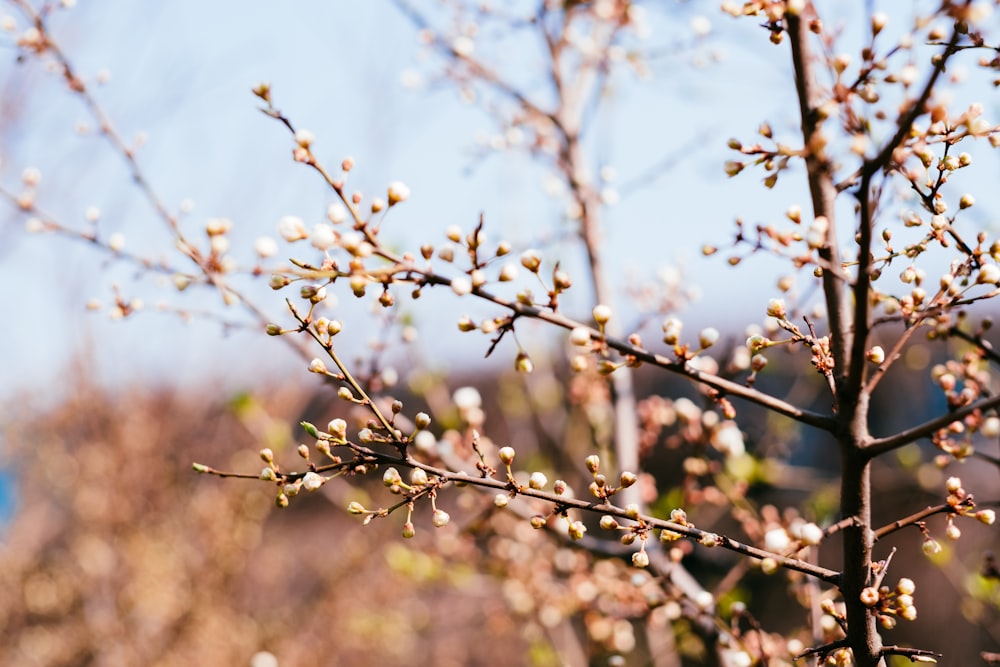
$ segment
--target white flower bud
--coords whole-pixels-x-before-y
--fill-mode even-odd
[[[506,446],[501,448],[498,452],[498,456],[501,461],[504,465],[509,466],[513,462],[515,455],[515,451],[512,447]]]
[[[611,308],[604,304],[598,304],[593,309],[592,314],[595,321],[600,325],[604,325],[611,319],[612,313]]]
[[[787,532],[784,528],[774,528],[766,532],[764,539],[765,549],[775,553],[783,553],[788,547],[791,541]]]
[[[284,216],[279,221],[278,230],[281,237],[288,242],[293,242],[308,238],[304,223],[301,218],[294,216]]]
[[[408,199],[410,195],[410,190],[404,183],[397,181],[391,183],[388,187],[387,195],[389,206],[392,206]]]
[[[334,202],[328,206],[326,215],[328,220],[335,225],[343,223],[347,217],[347,209],[341,202]]]
[[[989,263],[985,263],[981,267],[977,276],[977,284],[995,284],[1000,281],[1000,269],[995,264]]]
[[[265,258],[273,256],[278,252],[278,248],[277,244],[273,238],[266,236],[261,236],[254,242],[254,249],[257,255],[261,258]]]
[[[980,428],[981,434],[986,437],[993,438],[1000,436],[1000,418],[992,415],[984,420]]]
[[[506,262],[502,267],[499,273],[499,280],[502,282],[507,282],[515,280],[518,275],[518,266],[510,262]]]
[[[955,476],[951,476],[946,481],[946,488],[949,493],[954,494],[959,492],[962,488],[962,484],[961,479]]]
[[[800,538],[804,545],[811,546],[818,545],[822,540],[824,536],[824,532],[817,524],[809,522],[801,527]]]
[[[302,148],[308,148],[315,140],[315,135],[310,131],[305,129],[301,129],[295,132],[294,137],[295,142]]]
[[[463,296],[471,293],[473,287],[470,279],[466,276],[459,276],[451,280],[451,288],[454,293],[459,296]]]
[[[766,312],[768,316],[781,320],[787,319],[787,309],[784,300],[780,299],[770,299],[768,303]]]
[[[662,329],[664,333],[663,342],[669,345],[676,345],[679,340],[683,324],[678,318],[667,318],[662,325]]]
[[[115,232],[110,235],[107,244],[110,249],[115,252],[120,252],[123,248],[125,244],[125,236],[119,232]]]
[[[534,273],[537,273],[541,264],[541,256],[538,250],[532,249],[528,249],[523,252],[520,259],[522,266]]]
[[[699,332],[699,343],[702,349],[708,348],[715,344],[719,340],[720,334],[716,328],[708,327]]]
[[[336,241],[333,229],[329,224],[323,223],[317,223],[313,228],[310,238],[310,242],[312,246],[320,250],[326,250],[335,245]]]
[[[569,337],[570,343],[576,346],[586,346],[590,344],[591,340],[591,332],[590,328],[581,326],[582,327],[576,327],[571,330]]]
[[[324,484],[325,480],[322,476],[315,472],[311,471],[306,473],[302,480],[302,487],[311,492],[319,489]]]

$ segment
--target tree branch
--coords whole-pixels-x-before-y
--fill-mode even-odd
[[[873,458],[927,436],[939,429],[944,428],[953,422],[960,421],[965,417],[978,411],[986,410],[1000,406],[1000,395],[978,401],[954,410],[922,424],[886,437],[873,439],[866,444],[863,450],[869,458]]]

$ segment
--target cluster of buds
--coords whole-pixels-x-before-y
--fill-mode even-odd
[[[908,578],[901,578],[894,589],[884,586],[875,587],[871,586],[863,589],[860,596],[862,602],[877,618],[881,626],[886,629],[891,629],[895,627],[897,618],[912,621],[917,618],[917,610],[914,603],[913,595],[915,588],[914,582]]]
[[[988,508],[976,509],[972,495],[966,492],[962,485],[961,479],[957,477],[949,477],[946,482],[947,495],[946,502],[952,511],[948,516],[948,523],[947,536],[951,539],[958,539],[961,533],[953,523],[954,516],[958,515],[973,518],[986,525],[993,525],[996,519],[995,510]]]
[[[993,525],[996,520],[996,512],[992,509],[976,509],[972,495],[967,493],[958,477],[947,478],[946,484],[947,494],[946,503],[947,513],[945,534],[948,539],[954,541],[961,537],[961,531],[955,523],[955,518],[961,516],[974,519],[986,525]],[[930,534],[925,521],[919,521],[915,523],[923,535],[922,551],[929,557],[935,557],[943,551],[943,546]]]
[[[498,451],[498,458],[505,469],[507,482],[510,490],[507,494],[497,494],[494,498],[494,505],[499,508],[507,507],[510,498],[527,489],[518,483],[511,466],[516,455],[515,450],[509,446],[503,446]],[[585,524],[581,521],[572,519],[564,513],[568,536],[574,540],[582,539],[587,530]],[[528,478],[527,490],[544,491],[549,483],[548,477],[541,471],[532,471]],[[553,484],[553,492],[557,495],[563,495],[572,496],[572,492],[564,480],[557,479]],[[541,529],[548,525],[548,516],[537,514],[530,517],[530,525],[536,529]]]
[[[304,473],[282,473],[271,448],[266,447],[260,450],[259,455],[265,466],[258,477],[262,480],[275,483],[278,487],[278,492],[275,499],[276,506],[280,508],[288,507],[289,499],[299,494],[301,490],[312,492],[319,490],[331,477],[325,476],[314,470],[309,470]],[[303,444],[296,449],[299,456],[308,461],[310,456],[309,447]]]
[[[721,336],[719,331],[713,327],[705,327],[698,332],[698,346],[695,347],[681,343],[681,335],[684,323],[676,317],[668,317],[662,322],[661,327],[663,334],[663,342],[673,347],[673,352],[678,359],[690,360],[695,355],[710,348],[718,342]]]
[[[635,473],[624,471],[619,475],[618,486],[609,485],[607,478],[604,474],[600,472],[600,458],[596,455],[590,455],[585,459],[585,464],[593,479],[588,488],[591,494],[597,498],[605,501],[623,489],[630,487],[635,484],[638,478]]]

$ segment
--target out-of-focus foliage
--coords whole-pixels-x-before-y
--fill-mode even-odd
[[[7,405],[3,436],[7,461],[16,463],[17,509],[0,542],[0,664],[21,666],[92,665],[248,665],[255,654],[266,651],[280,658],[280,665],[389,664],[421,656],[421,661],[437,665],[495,665],[489,645],[520,661],[530,654],[530,636],[526,641],[496,591],[500,583],[461,564],[469,545],[458,538],[431,551],[424,540],[399,545],[395,527],[385,522],[365,530],[319,494],[297,512],[272,516],[272,495],[261,485],[243,481],[221,484],[190,473],[190,460],[208,454],[241,467],[253,464],[252,453],[265,443],[280,451],[289,447],[289,428],[303,406],[304,393],[291,389],[238,397],[227,406],[215,395],[136,387],[106,393],[79,374],[66,379],[78,387],[72,398],[49,410],[33,412],[27,399]]]

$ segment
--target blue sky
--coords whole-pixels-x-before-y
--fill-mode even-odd
[[[522,246],[539,243],[539,229],[566,229],[561,204],[544,194],[545,171],[515,152],[475,159],[482,139],[497,132],[491,118],[443,84],[409,89],[400,84],[403,72],[416,72],[433,84],[433,71],[411,25],[387,2],[302,2],[280,9],[270,3],[175,2],[155,4],[108,0],[54,12],[51,30],[86,79],[110,72],[109,82],[93,89],[124,137],[146,136],[137,157],[163,199],[176,211],[186,199],[195,204],[184,225],[194,231],[210,217],[229,217],[235,222],[234,244],[249,259],[254,238],[275,232],[279,217],[294,213],[310,224],[321,221],[331,196],[312,172],[291,161],[288,132],[260,113],[249,89],[262,80],[272,83],[277,106],[298,124],[316,133],[315,152],[331,166],[350,154],[358,161],[352,182],[366,194],[381,193],[391,180],[405,181],[413,198],[391,213],[383,232],[400,247],[416,248],[424,239],[440,243],[449,224],[471,229],[483,212],[491,238],[503,236]],[[605,250],[622,298],[637,275],[649,279],[662,267],[680,266],[686,285],[696,286],[704,296],[685,313],[693,329],[709,323],[738,335],[746,321],[759,321],[783,265],[757,256],[735,271],[721,257],[701,258],[702,243],[725,244],[732,236],[734,218],[774,222],[791,202],[807,208],[801,170],[793,170],[774,191],[763,191],[756,173],[729,180],[722,171],[730,135],[749,140],[765,118],[780,132],[793,132],[797,124],[786,48],[770,46],[753,20],[736,21],[718,13],[714,4],[681,3],[664,12],[649,2],[652,31],[647,46],[670,53],[655,62],[649,82],[623,75],[592,134],[593,155],[616,169],[619,185],[664,164],[663,174],[606,211]],[[179,294],[77,243],[24,234],[21,214],[2,210],[0,281],[10,321],[0,335],[7,357],[5,394],[25,388],[51,393],[67,361],[83,349],[99,377],[117,384],[139,379],[180,383],[223,374],[235,387],[275,373],[287,377],[302,365],[272,340],[249,334],[221,335],[217,324],[149,312],[120,323],[82,307],[92,297],[107,304],[115,283],[150,307],[161,301],[192,309],[219,310],[216,296]],[[169,253],[169,238],[131,184],[121,161],[98,136],[74,131],[79,122],[94,123],[78,100],[36,62],[17,63],[9,34],[0,41],[0,80],[10,112],[0,133],[0,183],[16,191],[24,167],[41,169],[40,205],[58,219],[82,227],[87,206],[101,209],[101,233],[122,232],[129,248],[154,257]],[[435,364],[470,363],[485,351],[487,340],[460,336],[453,324],[458,314],[474,306],[442,297],[420,321],[425,333],[420,350]],[[496,47],[510,69],[531,79],[532,47],[519,38]],[[692,42],[691,22],[703,10],[713,29],[706,38]],[[259,297],[279,321],[283,316],[282,295],[261,291]],[[567,245],[558,251],[566,267],[579,267],[580,252]],[[342,296],[340,317],[363,317],[364,309]],[[589,295],[581,288],[569,307],[589,312]],[[868,21],[860,14],[839,17],[847,32]],[[353,337],[360,354],[365,337]],[[0,13],[17,14],[0,3]]]

